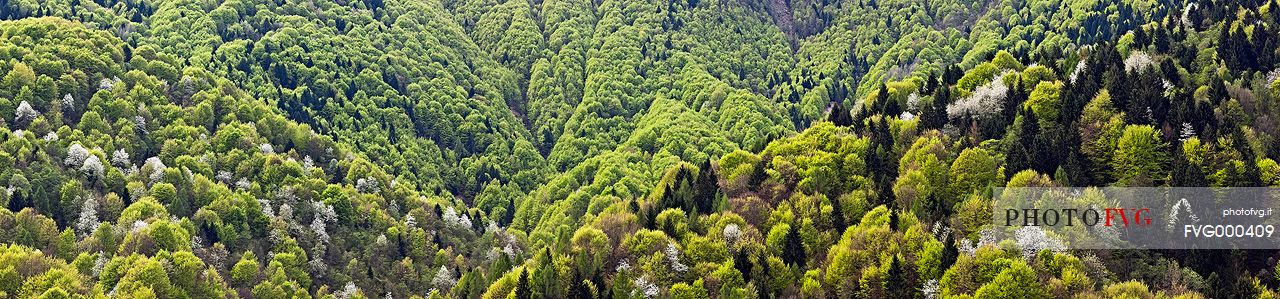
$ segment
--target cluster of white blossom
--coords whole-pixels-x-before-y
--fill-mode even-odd
[[[135,125],[135,132],[140,136],[146,136],[150,133],[147,130],[147,122],[145,118],[141,115],[135,115],[133,120]],[[139,105],[139,110],[142,110],[143,106]]]
[[[1079,74],[1087,69],[1086,59],[1081,59],[1076,65],[1072,72],[1069,76],[1069,81],[1074,84],[1078,80]]]
[[[1124,61],[1125,71],[1130,73],[1143,71],[1149,67],[1153,66],[1155,63],[1151,56],[1143,51],[1132,51],[1128,57]]]
[[[682,273],[688,271],[689,267],[681,263],[679,259],[680,252],[674,243],[669,243],[664,252],[671,266],[674,271]]]
[[[123,149],[118,149],[114,151],[113,150],[111,162],[114,166],[122,168],[131,164],[130,155]]]
[[[975,89],[970,96],[956,101],[947,106],[948,116],[952,119],[958,119],[967,115],[982,119],[986,119],[1000,115],[1006,95],[1009,89],[1002,79],[1003,74],[995,76],[990,82]]]
[[[349,299],[354,295],[358,294],[359,290],[353,282],[347,282],[343,289],[335,293],[335,297],[342,299]]]
[[[432,284],[437,288],[443,290],[451,290],[456,284],[456,280],[452,271],[443,264],[438,271],[437,271],[432,280]]]
[[[1055,252],[1059,252],[1065,250],[1064,244],[1060,241],[1047,235],[1041,227],[1037,226],[1025,226],[1015,230],[1014,237],[1016,242],[1022,250],[1023,258],[1030,260],[1035,257],[1037,253],[1043,250],[1050,250]]]
[[[358,192],[364,193],[379,193],[381,188],[379,181],[377,179],[370,177],[358,179],[355,186]]]
[[[76,227],[81,236],[87,236],[93,233],[99,227],[100,223],[98,216],[98,208],[99,204],[97,200],[91,197],[83,200],[78,219],[76,223]]]
[[[275,153],[274,147],[269,143],[263,143],[259,145],[259,150],[262,154],[266,155],[270,155]]]
[[[91,270],[93,277],[99,277],[102,271],[105,267],[105,265],[109,260],[106,255],[103,251],[99,251],[94,265]]]
[[[1270,84],[1280,80],[1280,69],[1276,69],[1269,72],[1266,76],[1266,82]]]
[[[931,299],[938,298],[940,294],[940,287],[938,279],[928,279],[924,284],[921,289],[926,299]]]
[[[89,151],[85,148],[79,143],[74,143],[68,148],[67,152],[67,156],[64,160],[64,164],[71,167],[76,168],[80,167],[82,164],[90,155]]]
[[[506,244],[503,247],[503,251],[506,255],[511,256],[516,256],[522,253],[522,251],[514,238],[508,235]]]
[[[329,243],[330,237],[327,233],[327,223],[334,222],[336,221],[336,214],[332,206],[323,203],[319,201],[312,201],[314,216],[310,227],[313,232],[322,243]]]
[[[294,211],[291,205],[287,203],[281,203],[277,211],[277,217],[283,220],[287,223],[292,224],[293,220]]]
[[[114,83],[111,79],[103,78],[104,79],[100,80],[99,87],[100,90],[108,90],[113,88],[114,87]]]
[[[659,293],[659,289],[656,284],[648,280],[647,276],[643,275],[634,281],[634,289],[632,290],[631,297],[643,296],[645,298],[652,298],[656,297]]]
[[[148,227],[149,223],[146,222],[141,220],[136,220],[133,224],[130,230],[130,233],[136,233]]]
[[[901,120],[906,121],[914,120],[915,119],[915,115],[908,111],[904,111],[899,117]]]
[[[945,243],[947,242],[951,242],[953,229],[947,226],[941,221],[935,221],[932,226],[931,230],[931,234],[935,237],[935,239]]]
[[[396,215],[401,214],[400,207],[398,203],[398,200],[392,199],[388,204],[387,211],[394,215]]]
[[[416,219],[413,214],[409,214],[405,216],[404,224],[405,226],[411,228],[416,226],[417,222],[416,223]]]
[[[1193,126],[1188,122],[1182,122],[1179,133],[1179,141],[1183,142],[1187,141],[1191,137],[1196,136],[1196,132]]]
[[[68,111],[66,112],[74,111],[75,107],[75,100],[72,95],[68,93],[69,94],[65,94],[61,101],[61,107],[62,111]]]
[[[914,93],[909,94],[906,101],[907,109],[910,110],[916,110],[921,109],[920,102],[920,97],[917,92],[912,92]]]
[[[460,214],[452,207],[448,207],[443,213],[442,218],[446,223],[457,226],[463,228],[471,228],[473,224],[469,218],[466,214]]]
[[[15,121],[19,123],[26,123],[34,120],[41,114],[33,108],[30,103],[24,100],[19,105],[16,110],[15,115]]]
[[[246,190],[251,187],[251,183],[246,179],[248,178],[241,178],[235,183],[235,187],[240,190]]]
[[[50,131],[52,132],[47,133],[42,139],[46,142],[50,142],[57,141],[59,138],[58,133]]]
[[[219,170],[215,176],[215,180],[224,184],[231,184],[233,177],[230,171],[224,170]]]
[[[728,244],[733,244],[737,242],[741,236],[741,231],[738,225],[733,223],[730,223],[724,227],[723,231],[723,235]]]
[[[274,219],[275,215],[271,202],[267,199],[263,198],[258,198],[257,201],[261,208],[263,214]]]
[[[1191,27],[1193,24],[1190,18],[1192,9],[1198,9],[1198,3],[1194,2],[1187,3],[1182,12],[1181,23],[1184,27]]]
[[[969,256],[976,254],[977,249],[985,246],[995,244],[996,240],[995,233],[989,229],[984,229],[979,232],[979,238],[976,244],[967,238],[961,239],[958,249],[961,252]]]
[[[311,260],[307,262],[312,274],[315,273],[313,278],[319,278],[323,277],[325,273],[328,273],[328,265],[322,258],[324,249],[322,245],[317,244],[318,249],[314,250],[322,250],[318,252],[313,251],[311,255]]]
[[[1169,231],[1173,231],[1178,222],[1181,221],[1180,215],[1185,209],[1188,218],[1191,223],[1198,223],[1199,219],[1192,209],[1189,202],[1186,198],[1182,198],[1174,204],[1170,209],[1168,224],[1166,229]]]
[[[94,179],[99,179],[104,177],[105,167],[99,158],[95,155],[91,155],[86,159],[84,160],[83,164],[80,168],[80,171],[86,174],[89,178]]]
[[[153,184],[160,181],[163,177],[166,167],[164,163],[157,157],[152,157],[145,160],[144,164],[144,168],[150,167],[151,171],[149,175],[150,182]]]

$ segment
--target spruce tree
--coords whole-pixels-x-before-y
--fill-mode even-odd
[[[704,213],[708,214],[712,213],[715,206],[715,202],[720,193],[717,177],[714,172],[710,158],[700,165],[698,175],[694,182],[694,196],[693,200],[697,209],[700,213]]]
[[[842,103],[837,102],[833,103],[827,118],[828,120],[837,126],[846,127],[851,126],[855,123],[850,113],[844,107]]]
[[[901,299],[910,299],[913,287],[910,283],[907,278],[899,257],[895,254],[891,261],[887,272],[886,287],[888,298]]]
[[[532,295],[527,269],[522,268],[517,284],[515,292],[516,299],[532,299]]]
[[[798,229],[799,224],[795,224],[790,226],[784,241],[783,255],[782,257],[784,262],[789,265],[798,265],[800,269],[805,267],[807,254],[805,251]]]
[[[752,265],[748,255],[746,251],[741,251],[734,255],[734,265],[735,269],[741,273],[744,281],[752,281]]]

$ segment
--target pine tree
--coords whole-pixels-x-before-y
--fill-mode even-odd
[[[1038,160],[1042,158],[1039,148],[1044,145],[1036,139],[1041,139],[1040,132],[1039,122],[1033,111],[1028,108],[1023,110],[1020,117],[1021,119],[1016,137],[1016,142],[1010,144],[1006,149],[1006,175],[1011,176],[1019,171],[1027,169],[1037,169],[1045,163]]]
[[[748,185],[759,190],[759,186],[769,177],[766,171],[768,166],[767,160],[767,156],[762,156],[760,160],[756,164],[753,168],[753,170],[749,179]]]
[[[943,87],[948,86],[956,84],[961,77],[963,77],[963,71],[956,65],[953,64],[948,66],[943,76]]]
[[[950,97],[950,92],[948,87],[939,87],[934,92],[933,99],[930,106],[922,108],[922,127],[929,129],[941,129],[947,124],[949,115],[946,110]]]
[[[1276,24],[1280,25],[1280,4],[1275,0],[1270,0],[1269,7],[1269,14],[1272,20],[1272,24]]]
[[[890,230],[895,231],[899,229],[900,222],[900,218],[899,213],[895,205],[890,204],[890,208],[889,223],[888,223]]]
[[[741,273],[744,281],[752,281],[752,265],[748,255],[746,251],[739,251],[734,257],[734,265],[735,269]]]
[[[516,299],[532,299],[532,293],[530,287],[529,279],[527,269],[522,268],[517,284],[515,292]]]
[[[786,264],[790,265],[794,264],[799,266],[800,269],[805,267],[807,255],[804,248],[798,229],[799,224],[796,224],[789,227],[789,230],[784,239],[783,260]]]
[[[880,188],[878,194],[878,204],[888,206],[893,204],[896,200],[896,195],[893,191],[892,186],[890,179],[885,179],[877,183]]]
[[[884,115],[887,117],[897,117],[901,115],[902,111],[901,104],[896,100],[890,99],[886,99],[884,111]]]
[[[1203,172],[1198,165],[1195,165],[1188,160],[1180,145],[1173,147],[1172,167],[1173,171],[1171,179],[1171,186],[1176,187],[1208,187],[1208,183]]]
[[[721,191],[719,188],[717,177],[714,172],[710,158],[700,165],[698,175],[694,182],[694,201],[698,212],[708,214],[712,213],[715,207],[715,202]]]
[[[948,237],[943,239],[944,246],[941,261],[940,269],[948,269],[958,260],[959,252],[955,241]]]
[[[890,263],[887,275],[886,287],[888,298],[901,299],[907,299],[911,298],[911,292],[913,288],[907,278],[899,257],[895,254]]]
[[[828,116],[827,120],[831,122],[837,126],[846,127],[851,126],[855,123],[850,113],[845,109],[843,104],[838,102],[833,103]]]
[[[508,226],[513,223],[516,210],[515,199],[507,200],[506,208],[503,214],[499,220],[501,226]]]
[[[587,281],[581,278],[580,274],[575,271],[572,282],[572,285],[569,290],[568,298],[579,299],[592,299],[592,293],[590,289],[587,284]]]
[[[847,228],[847,224],[845,218],[842,205],[838,199],[831,199],[832,208],[832,212],[833,224],[837,231],[842,233]]]

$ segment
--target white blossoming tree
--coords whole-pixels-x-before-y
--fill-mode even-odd
[[[77,168],[81,166],[82,164],[90,155],[89,151],[85,148],[79,143],[74,143],[68,148],[67,152],[67,156],[64,160],[64,164],[68,166]]]
[[[451,290],[456,284],[456,280],[452,271],[446,266],[442,265],[439,269],[434,276],[432,280],[432,284],[438,289],[443,290]]]
[[[69,93],[64,95],[64,96],[61,100],[61,107],[62,111],[67,112],[72,112],[76,111],[76,103],[74,97]]]
[[[14,119],[20,126],[24,126],[37,118],[41,114],[33,108],[30,103],[26,101],[22,101],[19,105],[16,110]]]
[[[987,119],[998,116],[1002,110],[1005,98],[1009,89],[1002,79],[1003,74],[998,74],[990,82],[975,89],[972,94],[968,97],[960,99],[948,105],[946,109],[949,117],[953,119],[958,119],[967,115],[975,117],[979,119]]]
[[[163,178],[164,172],[166,168],[165,164],[157,157],[151,157],[146,160],[143,167],[145,170],[150,168],[149,177],[151,183],[159,182]]]
[[[668,244],[664,252],[673,270],[681,273],[686,272],[690,269],[688,266],[683,264],[679,259],[680,251],[675,245],[674,243],[668,243]]]
[[[724,227],[723,231],[723,235],[726,241],[730,244],[736,243],[736,242],[741,236],[741,231],[738,225],[733,223],[730,223]]]
[[[83,201],[78,219],[76,223],[76,230],[82,237],[90,235],[97,229],[100,224],[98,216],[98,201],[93,198],[88,198]]]
[[[82,171],[85,175],[91,179],[100,179],[104,177],[105,167],[99,158],[95,155],[89,155],[89,157],[84,160],[83,164],[80,168],[81,173]]]
[[[1140,72],[1155,64],[1154,60],[1152,59],[1150,55],[1142,51],[1133,51],[1124,61],[1124,67],[1126,72]]]

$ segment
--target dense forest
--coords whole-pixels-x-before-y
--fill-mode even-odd
[[[767,0],[6,0],[0,8],[0,199],[0,298],[1230,298],[1276,298],[1280,288],[1280,252],[1272,250],[1068,250],[1039,233],[999,242],[988,235],[993,187],[1094,186],[1280,186],[1280,4],[1275,0]]]

